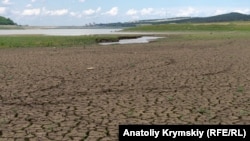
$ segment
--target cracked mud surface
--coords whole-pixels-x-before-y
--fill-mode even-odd
[[[40,48],[0,49],[0,141],[42,141],[46,140],[65,141],[96,141],[109,141],[118,139],[118,124],[250,124],[250,40],[245,39],[233,40],[187,41],[181,43],[164,41],[147,44],[103,46],[85,48]]]

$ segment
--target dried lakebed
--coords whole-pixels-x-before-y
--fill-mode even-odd
[[[240,39],[229,38],[221,39],[216,39],[211,40],[194,40],[162,41],[145,44],[115,45],[102,47],[93,45],[91,47],[51,48],[20,48],[0,49],[0,141],[118,141],[118,126],[122,124],[221,124],[250,124],[250,38]]]

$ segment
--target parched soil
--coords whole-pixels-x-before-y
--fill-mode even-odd
[[[0,141],[7,141],[68,141],[72,140],[77,141],[112,141],[118,139],[118,124],[125,124],[241,124],[250,124],[250,39],[202,40],[198,41],[168,42],[166,37],[166,41],[155,42],[147,44],[100,46],[92,46],[85,48],[32,48],[0,49]]]

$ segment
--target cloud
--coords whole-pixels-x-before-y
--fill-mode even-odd
[[[28,8],[32,7],[32,4],[27,4],[26,7]]]
[[[187,7],[189,8],[182,9],[177,11],[176,16],[179,17],[184,17],[193,16],[199,13],[199,11],[191,7]]]
[[[103,13],[111,16],[116,16],[118,13],[118,7],[114,7],[112,8],[108,11],[105,13]]]
[[[236,12],[244,14],[250,14],[250,9],[235,9],[237,10],[233,10],[233,12]]]
[[[69,13],[69,10],[68,9],[64,9],[52,10],[48,10],[45,8],[42,9],[44,15],[55,16],[60,16],[65,15]]]
[[[10,5],[14,3],[10,2],[10,0],[2,0],[2,4],[6,5]]]
[[[84,16],[91,16],[97,14],[101,11],[101,7],[96,8],[98,9],[88,9],[81,12],[77,12],[73,11],[70,12],[69,15],[75,17],[80,18]]]
[[[6,7],[0,7],[0,14],[5,14],[6,12]]]
[[[36,0],[31,0],[31,2],[36,2]]]
[[[98,7],[96,10],[90,9],[83,11],[83,15],[85,15],[89,16],[97,13],[101,11],[101,7]]]
[[[155,10],[152,8],[144,8],[140,11],[141,15],[148,15],[153,14],[151,13]]]
[[[84,2],[86,1],[84,0],[79,0],[79,2],[83,3]]]
[[[139,12],[137,10],[133,9],[129,9],[126,13],[126,15],[131,16],[133,16],[137,14]]]
[[[213,15],[217,15],[224,14],[232,12],[235,12],[245,14],[250,14],[250,9],[248,8],[233,8],[235,9],[230,8],[232,9],[228,8],[230,9],[221,8],[219,9],[214,10]]]
[[[26,16],[36,16],[40,14],[41,12],[42,11],[38,8],[39,9],[27,9],[23,10],[23,13],[22,11],[21,15]]]
[[[228,11],[224,9],[217,9],[216,11],[215,9],[214,15],[218,15],[227,13]]]
[[[99,7],[96,9],[96,13],[100,12],[101,11],[101,7]]]
[[[83,11],[84,15],[91,15],[95,13],[96,11],[92,9],[87,9],[89,10],[85,10],[84,13]]]
[[[161,16],[162,17],[166,17],[167,15],[167,10],[163,8],[156,10],[154,10],[154,15]]]
[[[69,14],[74,17],[81,18],[82,16],[83,15],[76,12],[70,12]]]

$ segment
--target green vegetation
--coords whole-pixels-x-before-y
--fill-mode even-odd
[[[0,16],[0,25],[16,25],[11,19]]]
[[[135,110],[136,109],[132,108],[128,110],[130,111],[127,112],[127,116],[129,116],[129,117],[133,116],[133,115],[135,111]]]
[[[204,114],[208,113],[207,109],[203,108],[199,108],[201,109],[198,109],[198,113],[203,114]]]
[[[33,35],[11,35],[7,36],[0,36],[0,48],[4,48],[35,47],[84,47],[102,42],[108,42],[117,41],[120,39],[122,39],[134,37],[140,37],[137,35],[102,35],[80,36],[53,36]],[[221,32],[193,32],[189,31],[191,32],[176,32],[176,34],[173,34],[167,35],[167,38],[163,38],[158,40],[158,42],[175,42],[186,41],[209,40],[230,39],[246,39],[250,38],[250,32],[235,31],[229,32],[225,31]],[[135,64],[129,64],[129,67],[135,67]]]
[[[160,39],[159,41],[165,41],[165,40],[169,42],[175,42],[186,41],[209,40],[220,40],[239,39],[249,39],[250,37],[250,32],[233,31],[231,32],[188,32],[183,34],[180,32],[179,34],[179,32],[175,34],[171,34],[167,36],[167,38]]]
[[[173,101],[174,99],[175,98],[171,96],[167,96],[167,100],[169,101]]]
[[[232,22],[228,23],[195,23],[189,23],[171,24],[166,24],[154,25],[140,26],[128,28],[123,31],[135,31],[152,32],[165,32],[172,31],[170,32],[178,31],[182,31],[180,32],[187,31],[215,31],[213,32],[220,31],[250,31],[250,22]]]
[[[242,86],[240,86],[237,88],[237,92],[242,93],[244,92],[244,87]]]
[[[86,45],[90,45],[105,41],[116,41],[120,38],[119,37],[114,35],[110,35],[90,36],[53,36],[33,35],[20,35],[18,36],[0,36],[0,48],[7,48],[30,47],[83,47]]]
[[[242,116],[250,116],[250,110],[243,109],[239,111],[239,115]]]

